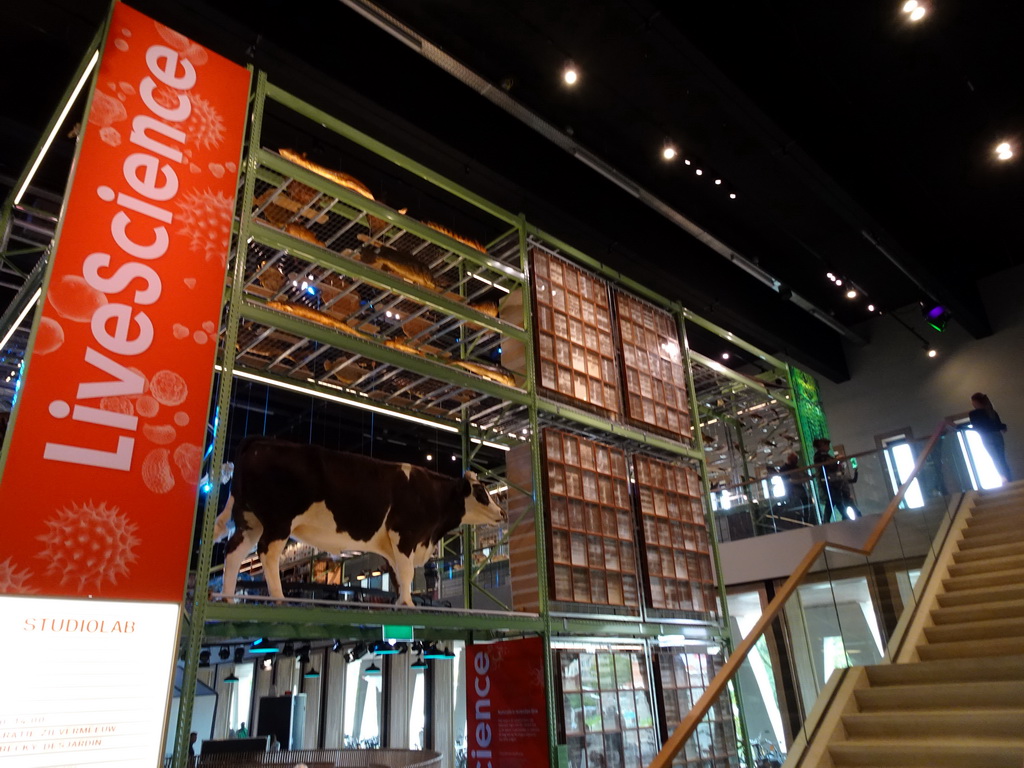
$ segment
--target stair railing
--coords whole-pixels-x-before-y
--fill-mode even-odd
[[[722,695],[759,639],[780,614],[786,604],[805,580],[815,562],[828,550],[836,550],[863,556],[871,554],[894,518],[906,493],[923,468],[945,432],[954,428],[953,424],[944,421],[938,426],[919,455],[912,471],[897,491],[862,546],[858,548],[840,543],[825,541],[816,542],[776,593],[758,620],[734,650],[707,687],[703,694],[677,726],[650,764],[649,768],[668,768],[675,757],[695,732],[699,724]]]

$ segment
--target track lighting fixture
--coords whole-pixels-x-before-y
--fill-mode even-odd
[[[210,663],[210,658],[211,654],[209,649],[201,649],[199,656],[199,667],[204,668],[209,667]]]
[[[226,646],[222,646],[218,652],[218,656],[221,661],[225,661],[229,658],[231,653],[230,649]]]
[[[241,646],[237,646],[234,650],[234,658],[233,660],[236,665],[242,663],[244,658],[245,652],[245,648]]]

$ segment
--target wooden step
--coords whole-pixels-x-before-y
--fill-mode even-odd
[[[948,607],[966,605],[979,605],[983,603],[1020,599],[1024,597],[1024,584],[1010,584],[998,586],[985,586],[974,589],[965,589],[952,592],[941,593],[936,596],[938,605],[942,607]]]
[[[1015,554],[1007,556],[997,557],[951,565],[948,570],[949,576],[959,576],[983,573],[992,573],[1005,570],[1019,570],[1024,572],[1024,554]]]
[[[830,745],[829,752],[835,766],[845,766],[891,768],[897,766],[919,766],[925,768],[952,766],[959,768],[1020,768],[1024,759],[1024,743],[1006,743],[998,739],[977,739],[959,740],[945,739],[931,741],[925,744],[916,741],[909,743],[897,742],[889,740],[866,740],[844,741]]]
[[[1024,525],[1018,525],[1011,530],[991,532],[987,528],[979,529],[964,529],[962,538],[958,543],[959,550],[962,550],[1006,544],[1024,540]]]
[[[989,586],[995,587],[1011,584],[1024,583],[1024,568],[1000,570],[994,573],[975,574],[946,578],[942,581],[945,591],[950,592],[966,589],[972,589]]]
[[[1024,556],[1024,535],[1018,542],[1004,542],[983,547],[974,547],[958,551],[953,554],[954,563],[963,563],[981,560],[1018,555]]]
[[[985,621],[1004,618],[1024,617],[1024,597],[1017,599],[992,601],[975,604],[970,604],[936,608],[932,610],[930,614],[933,622],[937,625],[953,624],[964,622]]]
[[[952,642],[932,643],[916,646],[918,656],[923,660],[935,660],[944,659],[1024,654],[1024,637],[1000,637],[984,640],[972,640]]]
[[[952,709],[974,707],[999,708],[1011,708],[1024,707],[1024,687],[1019,680],[987,681],[885,686],[859,689],[854,694],[861,711],[877,712],[884,711]]]
[[[889,737],[900,740],[943,738],[958,735],[980,738],[1021,738],[1024,733],[1024,709],[1002,709],[952,710],[883,712],[847,714],[842,717],[843,725],[848,739],[873,739]]]
[[[1010,617],[1002,617],[997,619],[971,621],[927,627],[923,630],[929,643],[942,643],[959,641],[982,640],[995,638],[1018,637],[1024,638],[1024,618]]]
[[[1009,656],[1004,658],[971,658],[937,661],[924,661],[900,664],[885,664],[869,665],[865,669],[872,687],[881,688],[887,686],[912,685],[936,683],[980,682],[991,681],[1024,681],[1024,657]]]

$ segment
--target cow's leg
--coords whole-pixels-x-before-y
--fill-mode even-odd
[[[227,544],[226,551],[222,593],[227,596],[233,596],[236,590],[238,573],[242,562],[255,548],[262,533],[262,527],[253,517],[252,521],[247,519],[245,523],[255,523],[255,527],[246,527],[236,526],[236,530]]]
[[[280,558],[287,539],[279,539],[270,541],[260,540],[259,553],[264,575],[268,588],[268,592],[271,597],[284,598],[280,576]]]
[[[398,548],[398,535],[394,532],[389,532],[392,546],[391,556],[387,558],[392,565],[399,590],[398,605],[414,606],[411,596],[411,590],[415,567],[411,555],[405,555]]]

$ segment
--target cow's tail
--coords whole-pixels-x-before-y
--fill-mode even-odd
[[[213,533],[213,541],[215,542],[227,536],[228,532],[227,524],[230,519],[234,503],[234,496],[230,495],[224,509],[218,516],[215,522]]]

